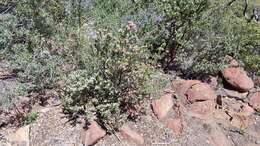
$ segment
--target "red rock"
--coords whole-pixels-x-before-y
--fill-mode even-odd
[[[246,72],[241,68],[229,67],[231,68],[225,68],[222,72],[223,76],[227,82],[240,91],[248,91],[254,87],[254,84],[251,78],[248,77]]]
[[[174,80],[172,83],[173,88],[177,95],[184,97],[185,97],[185,94],[190,87],[196,84],[202,83],[201,81],[197,80]]]
[[[199,83],[201,84],[196,84],[192,86],[192,87],[188,89],[186,93],[188,101],[192,102],[201,101],[212,100],[216,99],[217,96],[216,96],[215,92],[208,84],[204,83]]]
[[[215,106],[214,102],[210,100],[207,101],[199,102],[192,103],[194,104],[189,105],[188,110],[189,110],[188,113],[192,116],[203,119],[208,116],[214,112]]]
[[[139,134],[131,129],[129,126],[125,125],[121,128],[120,132],[121,136],[125,139],[131,142],[133,142],[139,145],[144,145],[144,138]]]
[[[253,108],[257,110],[258,111],[260,111],[260,92],[256,92],[252,94],[251,93],[249,100],[249,104],[253,106]]]
[[[152,101],[151,105],[154,113],[157,117],[157,118],[161,120],[167,116],[167,114],[169,111],[173,106],[172,94],[170,93],[168,93],[164,95],[159,99],[156,99]]]
[[[184,126],[184,124],[183,124],[181,119],[179,118],[175,118],[177,119],[167,119],[166,123],[166,127],[172,130],[173,134],[176,136],[181,134],[183,130]]]
[[[86,146],[93,145],[99,141],[97,140],[100,140],[102,138],[106,135],[106,133],[96,122],[92,122],[90,126],[89,126],[87,130],[83,130],[81,134],[81,138],[82,144]]]

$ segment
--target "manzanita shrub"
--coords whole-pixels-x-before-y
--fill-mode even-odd
[[[138,113],[140,109],[141,103],[144,99],[146,94],[144,90],[144,85],[148,78],[151,72],[148,52],[146,46],[141,46],[138,42],[139,40],[135,32],[135,25],[131,22],[126,29],[120,29],[118,33],[112,33],[102,30],[97,33],[97,37],[88,45],[82,50],[81,60],[84,60],[81,69],[74,71],[67,76],[66,77],[66,85],[61,92],[62,94],[65,111],[72,113],[76,116],[83,114],[88,121],[93,119],[98,121],[107,128],[108,131],[118,128],[119,126],[129,118],[136,118],[136,113]]]

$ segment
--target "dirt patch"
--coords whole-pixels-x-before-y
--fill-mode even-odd
[[[73,125],[69,122],[65,115],[62,113],[62,109],[59,107],[51,107],[42,109],[41,108],[41,112],[38,118],[34,123],[30,125],[30,142],[31,146],[78,146],[80,145],[80,141],[79,139],[80,135],[80,131],[83,126],[81,124]]]

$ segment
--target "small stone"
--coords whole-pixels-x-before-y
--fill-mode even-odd
[[[250,97],[249,100],[249,104],[253,106],[254,109],[260,112],[260,92],[254,92],[256,93],[252,93],[249,97]]]
[[[222,72],[222,74],[226,81],[235,88],[239,90],[240,91],[248,91],[254,87],[254,84],[251,78],[248,77],[246,72],[245,72],[243,68],[231,67],[229,68],[225,68]]]
[[[93,145],[98,142],[98,140],[99,140],[105,136],[106,134],[105,130],[102,129],[97,123],[98,122],[91,122],[91,123],[87,130],[83,130],[81,133],[81,138],[82,144],[85,144],[83,145],[87,146]]]
[[[121,136],[125,139],[131,142],[133,142],[139,145],[144,145],[144,140],[143,136],[142,136],[136,132],[131,129],[128,125],[124,125],[121,129],[120,132]]]
[[[172,130],[173,134],[176,136],[181,134],[183,130],[184,126],[184,124],[183,124],[181,119],[179,118],[175,118],[177,119],[167,119],[166,122],[166,127]]]
[[[156,99],[152,101],[151,105],[154,113],[157,117],[157,118],[161,120],[165,118],[167,115],[167,114],[173,106],[172,94],[170,93],[168,93],[164,95],[159,99]]]
[[[216,96],[215,92],[208,84],[204,83],[199,83],[201,84],[196,84],[191,87],[186,93],[188,101],[192,102],[192,103],[197,101],[201,101],[212,100],[216,99],[217,96]]]

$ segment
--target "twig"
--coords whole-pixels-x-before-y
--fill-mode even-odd
[[[122,141],[120,137],[114,132],[113,131],[113,135],[115,135],[115,136],[122,145]]]
[[[109,129],[113,131],[113,133],[112,133],[118,140],[121,145],[122,143],[122,142],[121,138],[117,135],[115,130],[108,124],[105,125],[108,126]]]
[[[235,0],[233,0],[229,2],[226,7],[227,7],[233,4],[233,2],[237,1]]]
[[[14,5],[13,7],[12,5],[8,7],[5,11],[1,12],[1,14],[3,14],[7,13],[10,9],[14,7]]]

